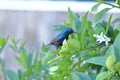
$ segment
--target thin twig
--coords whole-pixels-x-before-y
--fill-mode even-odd
[[[102,3],[113,7],[114,8],[119,8],[120,10],[120,7],[116,5],[106,2],[104,2]]]

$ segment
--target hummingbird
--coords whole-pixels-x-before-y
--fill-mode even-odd
[[[54,38],[53,38],[49,44],[50,45],[55,45],[57,47],[62,46],[62,44],[65,39],[68,40],[68,36],[73,33],[77,33],[75,32],[74,32],[72,28],[65,28],[65,29]]]

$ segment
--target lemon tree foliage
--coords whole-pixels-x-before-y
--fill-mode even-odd
[[[116,0],[116,5],[108,2],[106,2],[103,0],[97,0],[98,3],[90,10],[94,13],[94,17],[90,20],[88,19],[89,13],[90,12],[86,12],[83,16],[81,16],[77,13],[72,12],[69,7],[68,10],[68,21],[64,21],[64,25],[55,25],[54,29],[57,31],[60,31],[67,27],[69,27],[73,29],[78,34],[73,34],[69,36],[68,40],[64,40],[63,45],[57,49],[53,50],[52,48],[51,50],[51,46],[47,46],[43,44],[40,52],[36,51],[32,49],[27,49],[24,47],[26,43],[26,40],[22,43],[19,42],[19,40],[13,39],[11,39],[12,44],[9,44],[11,49],[17,53],[15,57],[16,61],[20,67],[19,68],[16,72],[12,70],[8,69],[5,68],[5,62],[0,56],[0,60],[1,70],[3,72],[4,76],[5,79],[9,78],[9,80],[120,80],[120,19],[119,17],[113,20],[112,19],[112,13],[110,16],[107,21],[102,20],[105,14],[113,8],[119,8],[120,10],[120,0]],[[10,37],[6,37],[0,36],[0,55],[1,55],[4,48],[9,38]],[[111,8],[106,8],[100,11],[98,11],[99,6],[101,6],[101,4],[105,4],[111,6]],[[115,29],[113,28],[116,27]],[[0,78],[2,77],[1,75]]]

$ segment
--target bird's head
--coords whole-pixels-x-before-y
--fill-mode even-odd
[[[64,29],[63,33],[64,31],[64,35],[68,36],[73,33],[74,33],[73,29],[71,28],[68,28]]]

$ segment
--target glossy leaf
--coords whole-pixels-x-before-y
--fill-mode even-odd
[[[102,3],[98,3],[96,4],[92,7],[91,12],[96,13],[98,9],[98,8],[101,4]]]
[[[17,52],[18,50],[15,46],[11,45],[10,44],[10,48],[13,50]]]
[[[62,58],[59,56],[55,58],[53,58],[53,59],[48,61],[48,64],[50,64],[54,62],[58,61]]]
[[[116,18],[110,23],[114,25],[116,23],[120,22],[120,17]]]
[[[116,2],[120,7],[120,0],[116,0]]]
[[[86,30],[88,26],[88,19],[87,21],[88,11],[82,18],[82,31],[80,40],[82,45],[82,49],[83,48],[87,45],[86,38],[85,33],[86,35]]]
[[[119,26],[115,29],[118,30],[120,33],[120,26]]]
[[[104,57],[95,57],[85,60],[85,62],[94,64],[98,65],[105,66],[105,64],[106,58]]]
[[[26,45],[27,41],[23,41],[25,42],[22,42],[21,47]]]
[[[70,8],[68,8],[68,17],[70,24],[71,28],[73,25],[73,21],[74,19],[72,11],[71,12]]]
[[[1,53],[5,46],[9,38],[9,36],[5,37],[7,38],[0,37],[0,53]]]
[[[107,57],[111,55],[115,55],[115,53],[114,46],[112,44],[106,52],[106,55],[105,56],[107,60]]]
[[[119,62],[120,60],[120,33],[119,33],[116,38],[113,44],[114,46],[115,51],[116,61]]]
[[[16,60],[19,65],[25,68],[26,67],[23,63],[20,58],[16,56]]]
[[[28,65],[26,66],[30,67],[32,64],[33,57],[33,53],[29,53],[28,56],[28,61],[27,59]]]
[[[72,80],[80,80],[79,76],[74,73],[72,75]]]
[[[10,80],[14,80],[14,79],[18,80],[18,76],[17,75],[14,71],[10,70],[6,70],[6,73],[8,77]]]
[[[104,80],[106,77],[108,73],[109,72],[102,72],[98,74],[96,78],[96,80]]]
[[[46,46],[43,42],[42,46],[42,50],[43,52],[47,52],[50,48],[49,46]]]
[[[29,67],[25,73],[25,75],[30,76],[32,73],[32,71],[34,67],[33,65]]]
[[[19,80],[21,80],[22,74],[23,76],[23,71],[20,69],[19,68],[18,73]]]
[[[14,45],[17,45],[17,42],[13,37],[12,42]]]
[[[40,61],[35,65],[35,71],[38,73],[42,72],[41,71],[42,66],[43,67]]]
[[[100,23],[100,21],[103,17],[111,8],[106,8],[97,13],[93,19],[92,24],[94,27],[99,21]]]
[[[82,23],[80,21],[78,16],[76,15],[78,14],[74,14],[74,20],[75,26],[74,30],[79,32],[83,31],[81,29],[81,25]]]
[[[0,64],[2,68],[5,68],[5,60],[4,60],[0,58]],[[4,71],[4,70],[3,69],[3,71]]]
[[[106,27],[106,34],[107,34],[109,30],[112,17],[112,14],[111,14],[107,24]]]
[[[27,61],[28,59],[26,51],[24,47],[23,46],[20,50],[20,54],[19,52],[20,56],[20,59],[25,67],[26,69],[27,67]]]
[[[73,80],[91,80],[91,79],[87,74],[80,72],[75,72],[74,74],[73,72],[72,79]]]
[[[33,64],[36,65],[38,60],[38,51],[35,55]]]

